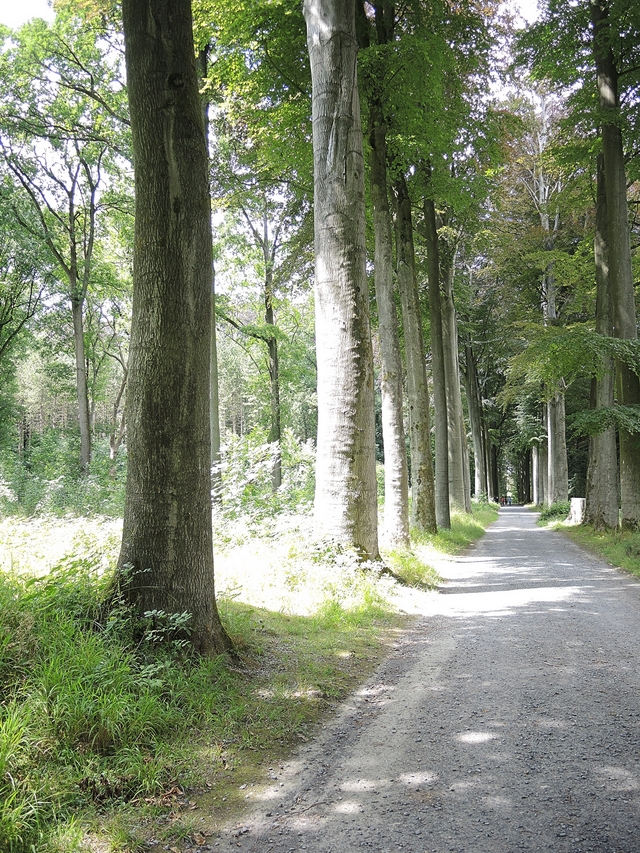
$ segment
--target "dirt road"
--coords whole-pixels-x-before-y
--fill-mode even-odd
[[[446,587],[429,601],[428,610],[362,691],[350,700],[316,739],[283,768],[277,767],[252,819],[210,843],[212,848],[279,853],[294,851],[333,853],[368,850],[378,853],[514,853],[518,851],[640,853],[640,583],[579,550],[560,534],[536,527],[534,514],[516,507],[502,509],[498,520],[470,553],[451,562]]]

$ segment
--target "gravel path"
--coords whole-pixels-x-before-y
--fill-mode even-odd
[[[215,847],[267,853],[347,853],[369,849],[378,853],[513,853],[519,851],[638,853],[640,844],[640,583],[581,551],[560,534],[536,527],[534,514],[516,507],[502,509],[498,520],[468,555],[452,560],[443,592],[429,598],[428,613],[402,639],[371,681],[346,704],[315,741],[271,775],[271,784],[253,816],[242,826],[215,839]]]

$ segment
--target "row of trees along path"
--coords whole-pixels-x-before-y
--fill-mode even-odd
[[[470,510],[471,479],[460,377],[464,372],[477,496],[504,493],[498,457],[501,425],[496,387],[515,428],[511,465],[524,495],[549,503],[567,498],[570,476],[566,437],[566,394],[580,378],[582,415],[588,409],[584,383],[592,381],[593,406],[579,428],[592,435],[585,512],[596,528],[640,525],[639,367],[628,187],[637,178],[639,5],[629,0],[548,0],[540,22],[514,40],[496,0],[399,4],[328,0],[233,7],[221,0],[124,1],[122,8],[126,74],[122,73],[120,20],[114,7],[84,22],[72,3],[61,1],[53,27],[37,21],[9,39],[0,57],[1,76],[11,82],[0,103],[0,166],[3,209],[24,241],[37,243],[47,259],[47,287],[59,284],[58,308],[71,308],[83,470],[88,472],[92,459],[86,319],[110,236],[133,244],[133,294],[128,375],[126,346],[119,346],[120,310],[114,313],[103,354],[123,369],[112,425],[113,453],[122,439],[125,422],[116,418],[127,382],[127,487],[119,584],[140,611],[191,612],[192,642],[204,653],[217,654],[231,646],[215,610],[210,501],[212,460],[219,454],[210,195],[222,194],[223,177],[233,185],[233,205],[263,260],[263,323],[241,323],[227,312],[231,327],[266,344],[270,391],[270,440],[280,441],[281,415],[274,267],[286,230],[270,220],[302,225],[313,209],[318,420],[315,525],[318,537],[332,536],[371,560],[379,556],[374,369],[367,261],[366,201],[371,200],[385,469],[384,537],[389,545],[407,545],[410,525],[423,532],[450,526],[450,509]],[[517,43],[522,65],[535,73],[534,96],[518,93],[501,105],[485,98],[501,34]],[[19,288],[0,330],[6,342],[52,294],[34,273],[28,295],[11,257],[3,275]],[[428,319],[436,452],[432,455],[425,339]],[[129,208],[128,173],[135,164],[135,237],[127,241]],[[287,114],[292,151],[273,128]],[[515,230],[535,220],[527,252]],[[272,480],[277,489],[283,472],[276,452]],[[504,348],[507,325],[520,353]],[[528,134],[530,151],[508,152]],[[531,322],[514,315],[526,301]],[[553,151],[568,132],[572,146]],[[109,286],[102,307],[116,305]],[[215,141],[205,132],[214,113]],[[546,90],[563,86],[564,100]],[[513,215],[526,199],[528,215]],[[464,278],[464,300],[454,292]],[[314,174],[313,206],[307,187]]]
[[[536,526],[536,514],[519,507],[506,507],[484,537],[466,556],[453,558],[447,568],[447,582],[440,594],[425,595],[421,618],[368,683],[349,700],[312,745],[306,746],[266,786],[255,814],[228,834],[234,847],[247,851],[339,853],[372,849],[380,853],[514,853],[519,850],[561,853],[637,853],[640,825],[640,583],[581,551],[561,534]]]

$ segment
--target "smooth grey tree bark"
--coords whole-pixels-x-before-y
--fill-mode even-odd
[[[451,505],[467,512],[471,512],[470,484],[467,438],[462,403],[458,343],[458,329],[453,290],[455,246],[439,246],[439,252],[441,287],[443,343],[447,407],[449,470],[449,497]]]
[[[430,323],[435,419],[435,494],[437,525],[448,530],[451,526],[450,515],[449,476],[448,425],[445,362],[443,334],[442,307],[440,293],[440,274],[438,240],[435,206],[433,200],[424,198],[425,235],[427,248]]]
[[[637,340],[637,327],[633,273],[631,261],[630,236],[624,151],[620,118],[619,75],[613,52],[612,45],[615,34],[611,32],[608,0],[590,0],[591,17],[593,29],[593,53],[596,67],[599,104],[602,117],[601,130],[608,227],[609,286],[614,337],[625,340]],[[621,524],[623,528],[636,529],[640,526],[640,436],[620,428],[619,432],[620,458]],[[640,380],[625,361],[616,360],[616,392],[618,403],[623,406],[640,404]]]
[[[592,526],[598,531],[617,528],[619,521],[619,475],[615,426],[611,425],[602,432],[589,438],[589,446],[584,523]],[[596,277],[596,332],[607,337],[612,337],[612,328],[609,281],[606,196],[603,158],[601,153],[598,157],[597,174],[596,226],[594,240],[594,253]],[[615,374],[613,358],[607,357],[603,366],[602,376],[592,378],[591,399],[593,409],[607,408],[614,406]]]
[[[415,266],[415,253],[411,201],[404,176],[400,176],[395,183],[396,223],[396,257],[398,285],[401,301],[405,351],[410,437],[412,503],[411,508],[411,522],[418,530],[435,533],[438,525],[436,514],[436,493],[431,446],[429,400],[421,310]]]
[[[123,0],[123,16],[127,77],[135,169],[135,208],[134,281],[128,397],[129,455],[119,580],[124,593],[140,614],[160,610],[170,614],[190,613],[189,638],[198,652],[215,655],[231,647],[216,608],[212,542],[209,395],[212,250],[208,163],[194,49],[190,0]]]
[[[380,346],[381,371],[380,375],[385,488],[384,515],[384,538],[389,545],[409,546],[409,512],[408,475],[403,412],[402,367],[398,329],[398,321],[394,293],[392,224],[387,185],[386,150],[386,129],[379,100],[372,96],[369,106],[370,180],[375,244],[374,259],[374,273]],[[414,523],[420,499],[414,495]]]
[[[393,262],[393,229],[388,187],[386,125],[380,79],[375,72],[367,79],[365,88],[368,93],[368,142],[369,178],[374,237],[374,281],[376,297],[381,368],[380,374],[381,414],[384,455],[384,499],[383,536],[387,545],[406,547],[410,543],[408,474],[403,407],[402,359],[400,349],[397,312],[394,295],[395,288]],[[374,8],[375,28],[378,44],[386,44],[393,41],[394,14],[388,4],[377,3]],[[370,48],[372,27],[363,7],[362,0],[358,0],[356,9],[359,40],[362,48]]]
[[[474,458],[474,492],[476,498],[489,497],[486,466],[486,455],[484,445],[484,432],[483,428],[484,416],[477,372],[476,358],[471,344],[465,344],[465,361],[464,380],[469,412]]]
[[[314,166],[315,280],[316,338],[318,377],[318,439],[314,514],[316,535],[333,537],[356,548],[365,559],[378,558],[373,366],[366,269],[363,145],[357,79],[357,49],[354,0],[305,0],[303,7],[311,68]]]

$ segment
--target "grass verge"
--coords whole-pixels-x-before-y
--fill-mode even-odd
[[[46,525],[47,545],[38,540],[41,522],[15,524],[6,519],[0,526],[0,685],[0,849],[5,853],[125,853],[154,847],[182,850],[187,837],[195,844],[243,809],[294,746],[310,738],[319,719],[372,672],[407,619],[393,607],[397,581],[374,566],[359,566],[354,554],[332,543],[312,543],[306,518],[281,518],[261,540],[225,531],[226,550],[219,552],[216,565],[221,614],[239,652],[239,661],[195,659],[176,637],[171,617],[158,621],[142,641],[125,606],[113,611],[105,623],[100,608],[118,542],[111,523],[86,529],[78,518],[59,523],[58,534],[69,550],[61,558],[54,547],[56,524]],[[412,551],[386,560],[404,583],[433,588],[439,578],[424,555],[460,551],[498,514],[487,507],[476,509],[476,519],[455,517],[451,530],[421,540]],[[43,554],[56,554],[49,566]]]
[[[621,530],[599,531],[594,530],[591,526],[583,524],[579,525],[571,524],[566,521],[569,510],[569,502],[560,502],[548,508],[541,508],[538,524],[551,527],[566,534],[575,542],[586,550],[602,558],[611,565],[622,569],[630,573],[640,577],[640,531]]]
[[[640,577],[640,531],[616,531],[598,532],[586,525],[571,525],[563,523],[556,523],[555,528],[561,530],[580,546],[603,559],[612,565]]]

